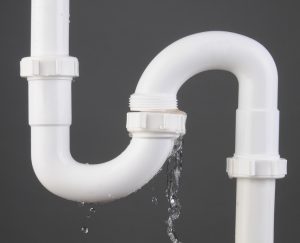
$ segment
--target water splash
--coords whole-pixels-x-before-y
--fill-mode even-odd
[[[182,170],[183,160],[183,139],[184,138],[180,137],[175,141],[173,150],[167,161],[167,182],[166,197],[169,205],[168,210],[169,215],[167,221],[166,220],[167,226],[167,233],[172,243],[182,243],[178,238],[175,229],[175,221],[179,218],[181,210],[181,205],[178,196],[180,183],[180,178]]]

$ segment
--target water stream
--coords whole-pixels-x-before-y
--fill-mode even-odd
[[[180,137],[175,141],[173,150],[167,161],[167,183],[166,196],[168,203],[168,218],[166,222],[167,224],[167,233],[172,243],[183,243],[179,240],[175,230],[175,221],[179,218],[181,211],[181,204],[178,196],[180,184],[180,178],[183,166],[183,139],[184,138]]]
[[[168,206],[168,219],[166,220],[167,228],[167,233],[169,238],[172,243],[183,243],[179,239],[175,230],[175,221],[180,217],[181,209],[181,205],[178,194],[179,193],[180,181],[183,165],[183,139],[184,138],[180,137],[175,140],[174,146],[172,151],[166,162],[167,183],[167,187],[165,191],[165,197],[167,198]],[[88,234],[89,232],[88,224],[90,219],[95,215],[96,211],[94,205],[90,205],[82,202],[77,205],[81,208],[87,213],[85,217],[80,231],[84,234]],[[158,206],[158,197],[154,195],[152,198],[153,205]],[[154,191],[154,188],[151,189]]]

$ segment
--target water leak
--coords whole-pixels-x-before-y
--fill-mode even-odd
[[[166,196],[168,203],[168,218],[166,222],[167,224],[167,232],[168,236],[172,243],[182,243],[178,238],[175,229],[175,221],[179,218],[181,211],[181,206],[178,195],[179,191],[180,182],[180,178],[182,170],[183,162],[183,138],[179,137],[174,144],[173,150],[169,157],[167,161],[167,183]]]

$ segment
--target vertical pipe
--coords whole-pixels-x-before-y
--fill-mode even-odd
[[[70,126],[72,121],[71,106],[71,90],[72,78],[62,78],[58,79],[52,78],[45,79],[39,78],[32,78],[28,80],[29,120],[29,124],[32,126],[40,126],[44,125],[51,126]]]
[[[69,0],[32,0],[32,4],[31,9],[32,13],[31,26],[31,56],[68,56],[69,52]]]
[[[273,243],[274,233],[274,213],[275,191],[275,179],[242,179],[240,177],[237,181],[237,191],[236,214],[236,243]]]
[[[278,153],[279,149],[279,112],[276,108],[270,109],[257,109],[250,108],[246,109],[237,109],[236,114],[236,132],[235,155],[237,157],[244,157],[248,158],[254,156],[258,158],[278,158],[280,157]]]

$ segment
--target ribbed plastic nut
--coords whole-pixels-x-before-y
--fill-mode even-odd
[[[152,137],[177,137],[181,135],[184,135],[186,131],[185,126],[187,114],[181,111],[171,112],[173,113],[157,112],[127,112],[127,122],[126,127],[131,136]]]
[[[226,170],[230,178],[259,178],[257,179],[272,178],[277,179],[285,177],[287,173],[287,160],[281,158],[273,160],[263,159],[261,160],[257,159],[235,158],[227,158],[227,168]]]
[[[20,63],[20,73],[21,77],[53,77],[51,76],[60,77],[79,77],[79,64],[78,59],[74,57],[66,56],[59,57],[55,56],[56,57],[27,57],[22,59]]]

